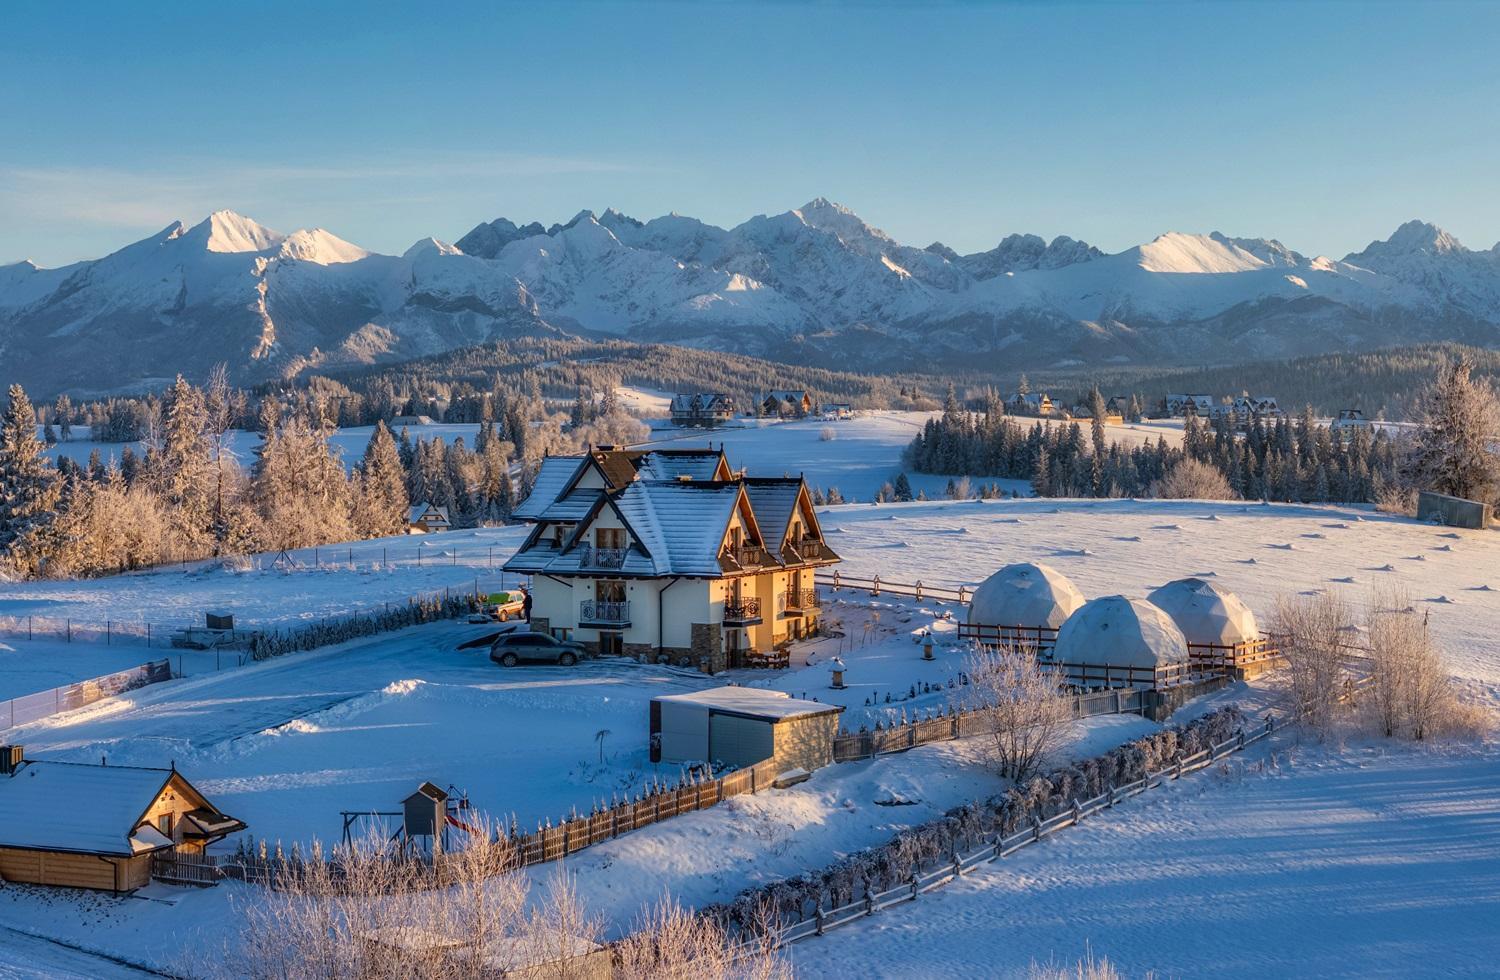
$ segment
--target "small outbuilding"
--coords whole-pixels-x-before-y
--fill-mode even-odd
[[[1149,601],[1116,595],[1089,600],[1061,626],[1051,660],[1070,684],[1082,687],[1137,687],[1157,690],[1185,681],[1190,673],[1188,644],[1182,632],[1169,615]]]
[[[741,768],[774,758],[782,768],[811,771],[833,763],[833,743],[837,734],[842,706],[792,698],[784,692],[737,686],[725,686],[687,694],[656,696],[650,706],[651,757],[652,762],[715,762]]]
[[[1233,647],[1259,640],[1260,636],[1254,614],[1234,593],[1215,583],[1200,578],[1190,577],[1170,582],[1148,594],[1149,601],[1168,614],[1184,635],[1189,646]]]
[[[244,823],[219,811],[176,770],[25,760],[19,746],[0,747],[0,880],[37,884],[89,888],[119,892],[136,889],[150,883],[152,855],[175,850],[193,853],[245,827]]]
[[[1071,615],[1085,603],[1082,593],[1061,573],[1046,565],[1031,563],[1016,563],[1001,568],[979,585],[971,598],[961,636],[985,643],[1009,645],[1034,645],[1040,653],[1051,647],[1058,630]]]

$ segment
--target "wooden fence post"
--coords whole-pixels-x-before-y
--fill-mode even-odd
[[[876,573],[872,581],[871,596],[879,596],[880,592],[880,577],[878,573]]]

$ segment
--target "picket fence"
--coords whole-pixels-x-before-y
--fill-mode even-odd
[[[82,707],[125,692],[170,679],[172,674],[169,660],[165,659],[144,664],[122,671],[77,682],[41,692],[25,695],[0,702],[0,730],[10,729],[60,713]]]

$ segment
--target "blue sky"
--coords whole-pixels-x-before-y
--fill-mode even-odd
[[[427,234],[452,241],[483,219],[564,221],[579,209],[613,206],[644,219],[673,210],[727,225],[827,195],[903,241],[981,250],[1011,231],[1074,235],[1114,251],[1172,230],[1275,236],[1303,252],[1342,256],[1415,216],[1438,223],[1475,248],[1500,239],[1500,4],[1238,3],[753,4],[707,3],[381,4],[265,0],[252,4],[2,4],[0,19],[0,263],[29,257],[48,265],[102,254],[180,218],[191,223],[224,206],[284,231],[319,225],[369,248],[398,252]]]

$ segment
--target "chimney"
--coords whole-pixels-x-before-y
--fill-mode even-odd
[[[24,745],[0,745],[0,775],[13,775],[21,766],[24,762]]]

